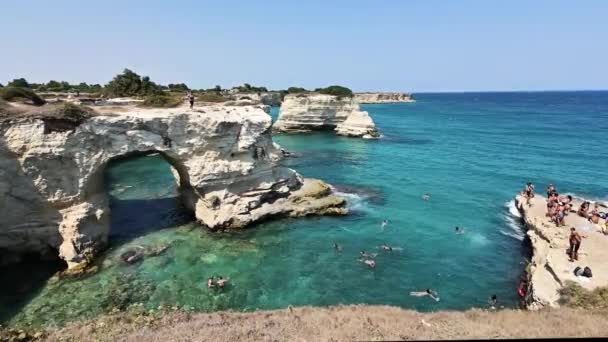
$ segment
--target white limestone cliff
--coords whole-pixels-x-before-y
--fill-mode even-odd
[[[360,110],[358,103],[352,97],[339,97],[331,95],[313,93],[309,94],[290,94],[285,97],[280,110],[279,116],[273,127],[274,130],[280,132],[307,132],[315,130],[335,130],[337,134],[349,136],[372,138],[379,135],[374,123],[368,113]]]
[[[300,216],[312,214],[345,214],[344,200],[333,195],[329,186],[320,181],[304,179],[293,170],[277,165],[283,154],[271,138],[271,118],[258,107],[233,107],[213,106],[189,110],[184,108],[168,109],[107,109],[97,115],[77,123],[59,118],[24,117],[0,120],[0,256],[6,262],[26,252],[44,253],[55,249],[71,269],[86,263],[107,244],[110,212],[104,185],[104,170],[112,159],[159,152],[171,165],[179,175],[179,190],[185,205],[193,211],[198,221],[212,229],[239,228],[269,216]]]
[[[364,93],[355,93],[354,97],[356,101],[362,104],[369,104],[392,103],[402,103],[415,102],[411,95],[406,93],[382,92],[368,92]]]

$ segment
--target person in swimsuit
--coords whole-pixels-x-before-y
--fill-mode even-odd
[[[563,196],[558,198],[558,201],[561,206],[563,206],[564,210],[564,215],[568,215],[567,214],[572,207],[572,196],[570,195],[568,195],[564,197]]]
[[[209,278],[208,279],[208,284],[207,282],[208,288],[215,288],[214,278],[213,276]]]
[[[430,195],[429,193],[425,193],[422,197],[423,200],[428,201],[430,199]]]
[[[223,288],[225,285],[225,283],[229,280],[227,279],[222,279],[224,278],[220,276],[217,282],[219,288]]]
[[[554,206],[555,208],[552,218],[558,228],[559,227],[565,225],[564,220],[564,211],[563,207],[559,206],[559,204],[555,204]]]
[[[334,249],[339,252],[342,251],[342,247],[336,243],[334,243]]]
[[[367,265],[371,268],[373,269],[375,266],[375,261],[371,259],[359,259],[359,261]]]
[[[363,250],[360,252],[360,256],[363,258],[368,258],[372,259],[376,256],[375,255],[367,253],[365,250]]]
[[[455,233],[458,234],[464,234],[464,229],[457,226],[455,228]]]
[[[579,208],[577,212],[577,214],[581,217],[588,218],[589,216],[587,212],[589,207],[589,202],[583,202]]]
[[[491,310],[495,310],[497,306],[497,297],[494,293],[490,299],[489,302],[490,308]]]
[[[379,248],[380,248],[385,251],[393,251],[393,248],[385,243],[384,244],[379,246]]]
[[[381,229],[385,229],[383,228],[388,224],[388,220],[387,219],[383,220],[383,221],[381,225]]]
[[[555,191],[556,193],[556,190],[553,184],[549,184],[547,187],[547,198],[550,198]]]
[[[569,261],[571,262],[574,260],[578,260],[578,251],[580,247],[582,240],[582,239],[581,235],[576,232],[576,230],[573,226],[571,229],[571,233],[569,239],[570,246],[569,251],[569,257],[570,257]]]
[[[530,199],[534,197],[534,185],[530,182],[528,182],[526,186],[526,191],[525,189],[526,195],[526,197]]]
[[[417,291],[419,292],[414,291],[410,292],[410,294],[411,296],[420,297],[428,296],[434,300],[437,301],[439,301],[439,297],[438,297],[436,292],[435,292],[430,289],[426,289],[425,291]]]

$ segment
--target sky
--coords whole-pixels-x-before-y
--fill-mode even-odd
[[[409,1],[308,0],[304,1],[217,1],[124,1],[38,1],[2,1],[0,12],[0,83],[6,84],[12,78],[23,77],[32,82],[46,82],[50,79],[103,84],[127,67],[162,84],[185,82],[190,88],[230,87],[244,83],[279,89],[295,86],[314,88],[335,84],[344,85],[356,91],[399,91],[414,92],[608,89],[608,1],[545,1],[431,0]]]

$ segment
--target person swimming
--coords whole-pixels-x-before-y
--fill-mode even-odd
[[[222,279],[224,278],[220,276],[217,282],[219,288],[223,288],[228,280],[229,279]]]
[[[388,220],[387,219],[383,220],[383,221],[381,225],[381,229],[385,229],[383,228],[388,224]]]
[[[376,255],[374,254],[370,254],[368,253],[364,250],[363,249],[360,253],[360,256],[363,258],[369,258],[371,259],[375,258]]]
[[[389,245],[385,243],[379,246],[378,247],[383,250],[386,251],[393,251],[393,247],[389,246]]]
[[[492,295],[489,301],[490,308],[491,310],[495,310],[497,306],[497,295],[495,294],[493,295]]]
[[[410,292],[410,294],[411,296],[420,297],[428,296],[434,300],[437,301],[441,300],[440,299],[438,295],[435,291],[430,290],[432,289],[427,289],[424,291],[414,291]]]
[[[373,269],[374,267],[375,269],[375,261],[370,259],[359,259],[360,262],[364,263],[369,266],[369,267]]]
[[[425,193],[422,197],[422,199],[426,201],[430,199],[430,195],[429,193]]]
[[[342,247],[336,243],[334,243],[334,249],[339,252],[342,251]]]
[[[457,226],[455,228],[455,233],[458,234],[464,234],[464,228],[461,228]]]
[[[208,278],[208,283],[207,281],[208,288],[215,288],[214,277],[213,275],[212,277]]]

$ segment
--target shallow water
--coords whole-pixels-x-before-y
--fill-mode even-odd
[[[606,147],[608,143],[608,92],[559,93],[420,94],[415,104],[365,105],[384,137],[376,141],[337,137],[329,133],[275,136],[275,141],[301,156],[283,161],[305,176],[324,179],[346,195],[353,210],[351,216],[275,220],[235,233],[210,233],[191,223],[178,226],[190,218],[181,210],[168,164],[157,156],[119,162],[107,172],[108,188],[113,198],[113,246],[99,262],[102,271],[85,279],[51,282],[13,317],[13,322],[56,323],[77,317],[89,317],[115,306],[121,307],[139,301],[152,308],[162,304],[206,311],[226,309],[247,310],[281,308],[290,305],[322,305],[358,303],[394,305],[421,310],[460,309],[485,306],[489,297],[496,293],[502,306],[516,306],[515,288],[528,254],[521,225],[511,200],[527,180],[536,183],[541,193],[547,183],[556,183],[558,190],[592,198],[608,198]],[[153,246],[170,245],[166,252],[129,267],[118,260],[121,252],[133,246]],[[206,289],[206,278],[214,274],[230,278],[231,286],[221,291]],[[409,292],[430,288],[440,293],[440,302],[408,296]],[[374,271],[356,259],[361,249],[378,254]],[[402,249],[387,253],[376,248],[384,242]],[[465,234],[454,235],[454,226],[465,227]],[[341,253],[332,248],[333,241],[344,247]],[[390,223],[382,230],[380,224],[385,217]],[[428,202],[420,198],[425,192],[431,193]]]

